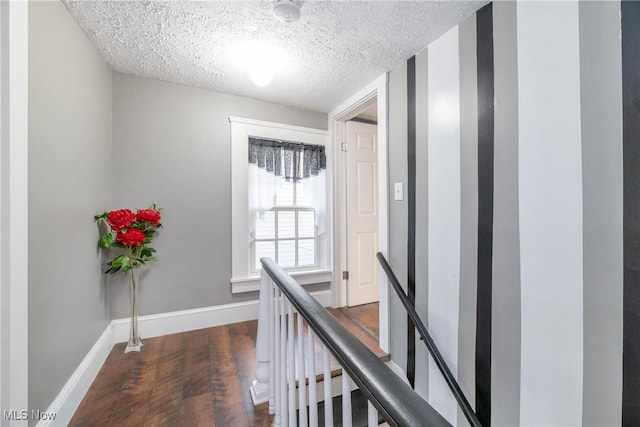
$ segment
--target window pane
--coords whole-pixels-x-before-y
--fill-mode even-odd
[[[278,241],[278,264],[282,267],[292,267],[296,266],[295,253],[295,240],[289,241]]]
[[[260,258],[267,257],[271,258],[275,260],[275,243],[272,241],[268,242],[255,242],[255,256],[256,254],[255,263],[255,270],[260,270],[261,268]]]
[[[298,211],[298,237],[315,237],[315,213],[312,211]]]
[[[298,241],[298,266],[312,266],[316,264],[315,257],[315,239],[307,239]]]
[[[278,191],[276,195],[276,206],[293,206],[294,200],[294,183],[284,181],[284,178],[278,178],[283,180],[282,181],[278,188]]]
[[[275,239],[275,212],[269,211],[264,213],[263,218],[261,218],[257,214],[256,222],[255,239]]]
[[[277,224],[278,228],[278,239],[287,238],[291,238],[295,237],[295,211],[279,211],[278,214]]]

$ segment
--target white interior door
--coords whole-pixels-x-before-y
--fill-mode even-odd
[[[353,306],[378,301],[379,296],[378,285],[378,271],[375,255],[377,251],[378,234],[377,153],[377,125],[350,121],[346,123],[347,163],[347,265],[348,270],[347,291],[347,302],[349,306]]]

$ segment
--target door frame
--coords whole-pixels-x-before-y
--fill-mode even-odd
[[[344,170],[346,166],[341,150],[345,121],[352,118],[358,113],[371,104],[377,99],[378,135],[378,250],[388,257],[388,147],[387,143],[388,115],[387,111],[388,107],[388,74],[385,73],[339,105],[330,112],[328,116],[333,158],[335,162],[333,173],[332,197],[333,203],[333,248],[332,299],[334,307],[341,307],[347,304],[347,283],[342,278],[342,271],[346,269],[346,262],[347,252],[345,175]],[[384,352],[389,352],[389,288],[386,276],[379,266],[379,346]]]

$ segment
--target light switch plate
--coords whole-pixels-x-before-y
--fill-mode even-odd
[[[394,184],[394,200],[398,201],[402,201],[403,199],[403,183],[401,182],[399,182]]]

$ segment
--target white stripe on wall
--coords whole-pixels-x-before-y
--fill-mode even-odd
[[[578,2],[519,2],[517,7],[518,29],[519,156],[522,330],[521,343],[521,425],[569,426],[582,424],[583,323],[582,210],[582,194]]]
[[[461,207],[460,142],[460,113],[458,31],[456,27],[431,44],[428,51],[428,185],[429,233],[428,237],[429,271],[429,312],[428,321],[431,334],[454,376],[457,376],[458,344],[458,325],[460,274],[460,212]],[[457,405],[435,364],[429,360],[429,403],[449,421],[456,425]]]
[[[428,216],[428,168],[422,166],[428,163],[428,85],[428,52],[424,51],[417,55],[415,60],[416,72],[416,190],[416,245],[415,249],[416,263],[415,267],[416,271],[415,279],[416,285],[415,293],[416,297],[415,305],[418,313],[428,326],[428,302],[429,298],[428,291]],[[428,399],[429,372],[426,366],[430,357],[427,348],[419,339],[420,335],[416,334],[415,352],[416,356],[415,389],[423,398]]]

